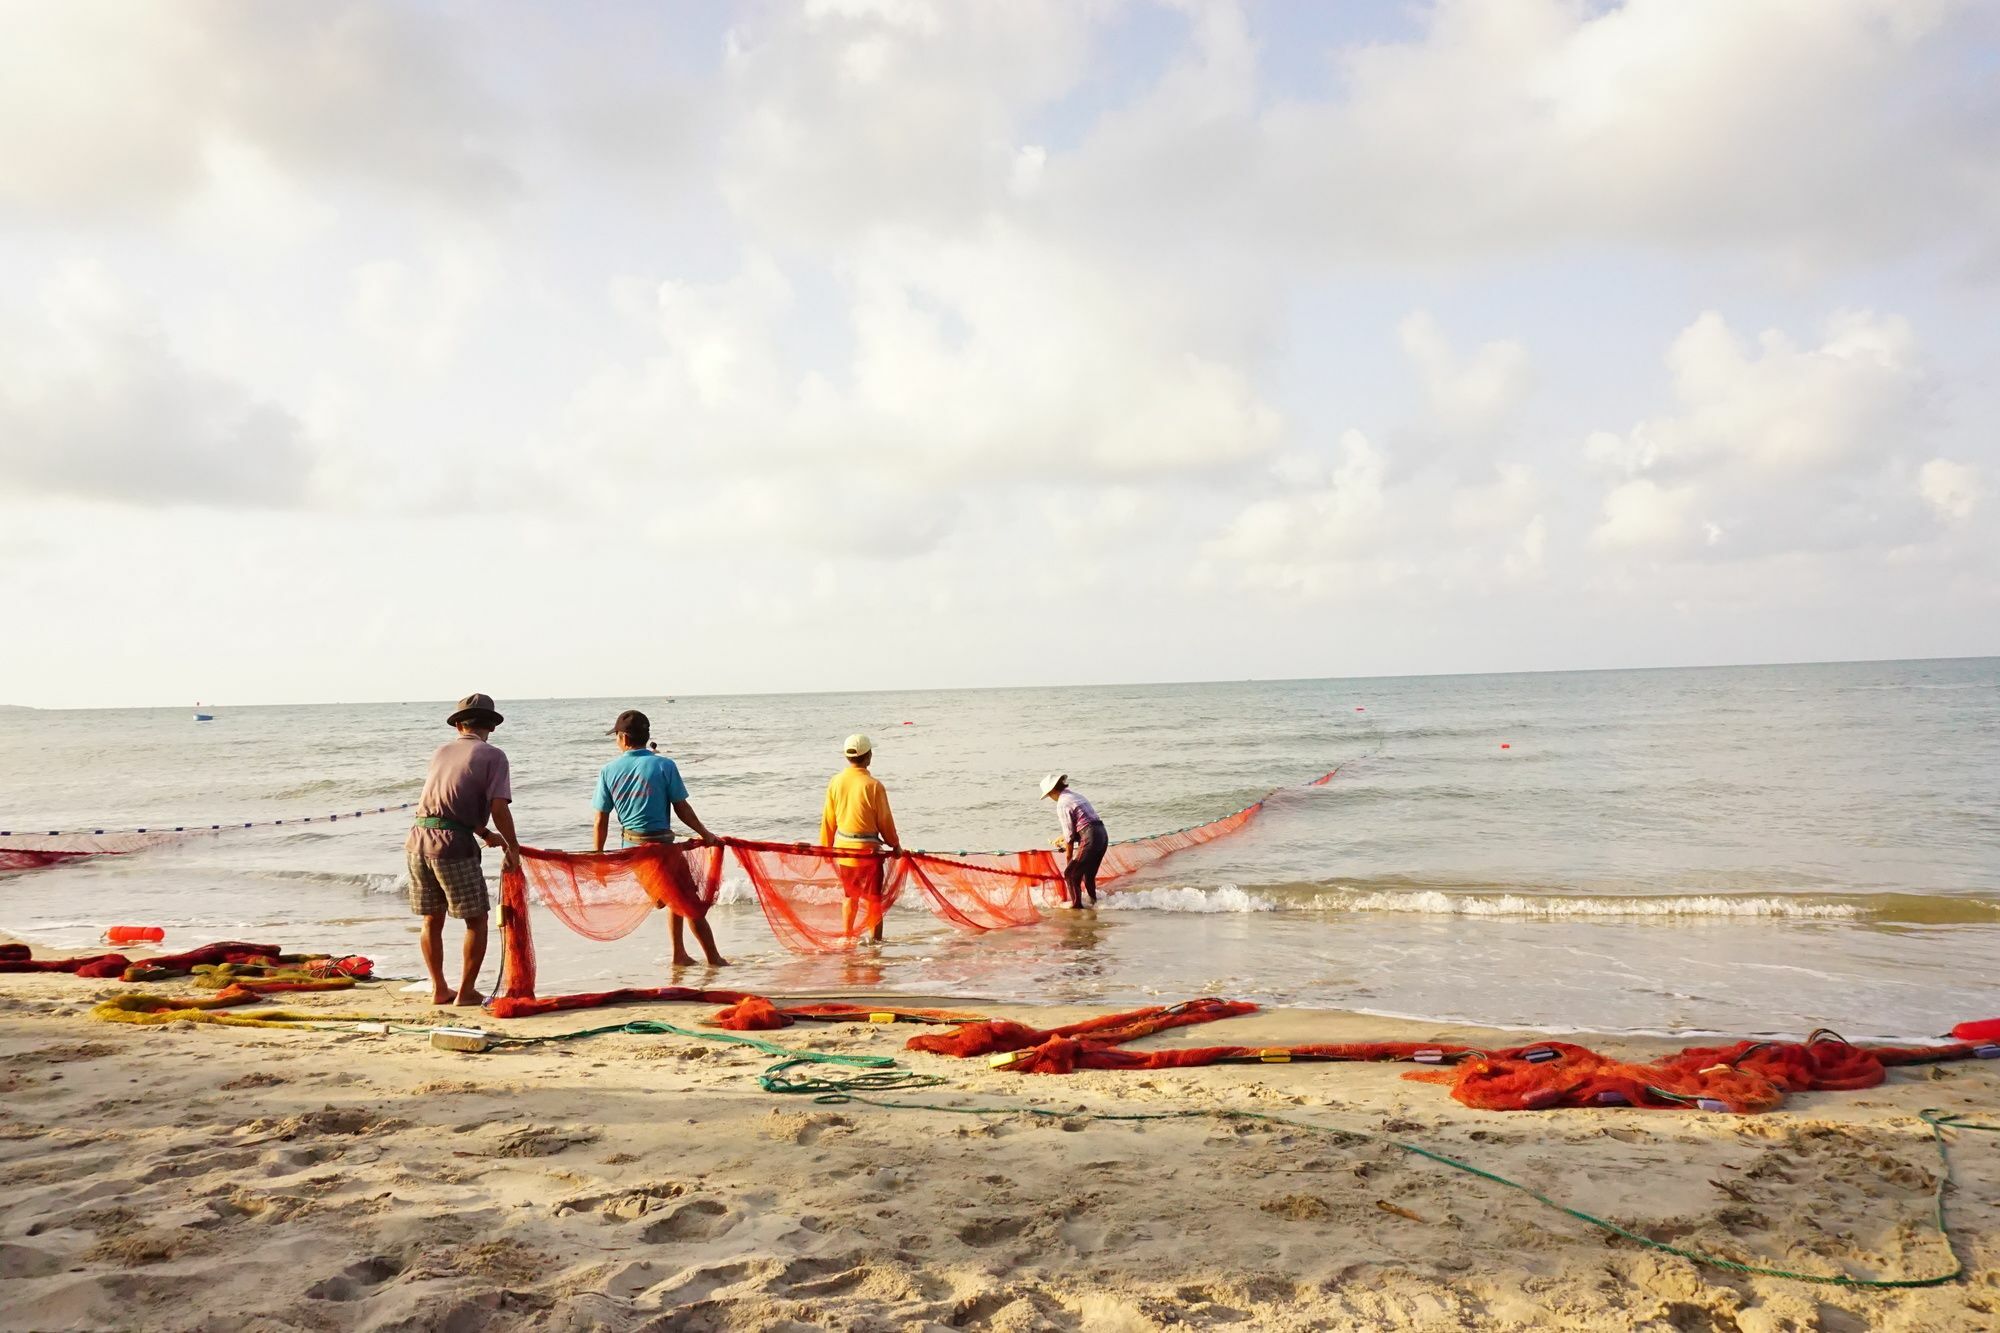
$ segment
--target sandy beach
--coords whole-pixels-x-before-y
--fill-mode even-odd
[[[96,999],[135,988],[62,976],[7,976],[0,986],[0,1323],[10,1329],[1078,1329],[1116,1333],[1177,1327],[1820,1330],[1987,1328],[2000,1310],[1996,1143],[1963,1134],[1949,1210],[1968,1277],[1937,1289],[1866,1291],[1733,1275],[1645,1249],[1393,1145],[1416,1144],[1495,1171],[1648,1236],[1758,1265],[1886,1278],[1932,1275],[1953,1262],[1928,1220],[1938,1160],[1919,1108],[1989,1115],[1997,1089],[1990,1064],[1901,1071],[1869,1093],[1804,1095],[1762,1117],[1619,1111],[1479,1114],[1389,1065],[1278,1065],[1034,1078],[925,1054],[904,1063],[950,1084],[881,1099],[1023,1110],[989,1117],[813,1101],[759,1090],[768,1054],[675,1036],[627,1035],[469,1055],[433,1050],[421,1036],[102,1023],[87,1016]],[[1276,1011],[1149,1039],[1154,1044],[1424,1036],[1502,1042],[1506,1035],[1311,1011]],[[829,1026],[759,1034],[786,1047],[899,1055],[911,1027]],[[394,984],[308,997],[295,1007],[435,1023],[438,1013]],[[486,1025],[537,1036],[645,1017],[693,1027],[709,1008],[653,1004]],[[1186,1110],[1274,1112],[1326,1129],[1224,1119],[1094,1122],[1086,1114]],[[969,1006],[1046,1026],[1089,1011]]]

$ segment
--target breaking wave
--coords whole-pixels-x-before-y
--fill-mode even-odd
[[[1416,891],[1397,893],[1371,892],[1339,892],[1319,895],[1312,905],[1319,910],[1345,912],[1381,912],[1429,915],[1563,919],[1584,918],[1685,917],[1797,919],[1804,920],[1856,920],[1873,915],[1864,905],[1779,896],[1720,895],[1657,896],[1573,896],[1506,894],[1485,895]]]
[[[1414,885],[1383,888],[1292,884],[1244,887],[1228,884],[1213,887],[1171,886],[1107,892],[1100,910],[1211,914],[1294,912],[1556,920],[1645,920],[1760,919],[1778,921],[1851,921],[1901,925],[2000,924],[2000,903],[1990,898],[1912,893],[1836,894],[1778,893],[1654,893],[1608,894],[1502,891],[1468,888],[1439,889]]]

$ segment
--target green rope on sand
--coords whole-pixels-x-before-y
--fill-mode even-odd
[[[748,1047],[781,1059],[787,1064],[808,1063],[834,1064],[866,1069],[888,1069],[897,1064],[891,1056],[848,1054],[793,1049],[756,1038],[725,1032],[693,1030],[654,1020],[634,1020],[629,1022],[563,1033],[521,1037],[506,1036],[496,1038],[496,1045],[535,1045],[583,1039],[608,1034],[673,1035]]]
[[[938,1076],[919,1073],[896,1066],[894,1061],[887,1061],[883,1067],[845,1079],[833,1079],[817,1076],[786,1078],[786,1071],[806,1060],[785,1060],[765,1070],[759,1077],[759,1085],[766,1092],[785,1094],[810,1094],[818,1101],[850,1098],[865,1092],[897,1091],[946,1085],[947,1080]]]
[[[656,1020],[636,1020],[626,1023],[545,1036],[501,1038],[501,1045],[530,1045],[581,1039],[613,1033],[640,1035],[674,1035],[747,1047],[780,1059],[758,1076],[763,1091],[782,1094],[839,1095],[903,1090],[944,1085],[946,1079],[902,1069],[894,1058],[880,1055],[850,1054],[794,1049],[756,1038],[729,1033],[686,1029]],[[787,1077],[787,1071],[802,1065],[839,1065],[867,1071],[848,1078],[832,1078],[823,1076]]]
[[[1975,1123],[1929,1108],[1918,1114],[1931,1131],[1943,1168],[1934,1195],[1933,1223],[1954,1262],[1950,1271],[1922,1278],[1878,1279],[1813,1274],[1756,1266],[1659,1241],[1560,1202],[1527,1185],[1431,1149],[1362,1132],[1321,1125],[1276,1114],[1227,1109],[1195,1109],[1154,1112],[1069,1112],[1033,1107],[971,1107],[879,1100],[837,1089],[815,1096],[816,1103],[832,1105],[858,1103],[885,1109],[908,1109],[977,1116],[1024,1114],[1053,1119],[1123,1122],[1206,1118],[1279,1124],[1315,1133],[1375,1139],[1397,1149],[1523,1193],[1554,1210],[1655,1251],[1674,1255],[1697,1265],[1740,1274],[1859,1289],[1901,1289],[1937,1287],[1960,1279],[1966,1270],[1953,1245],[1945,1211],[1945,1191],[1952,1181],[1950,1157],[1944,1129],[2000,1132],[2000,1125]]]

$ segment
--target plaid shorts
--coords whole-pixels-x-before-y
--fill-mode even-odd
[[[430,916],[446,913],[460,920],[486,916],[490,908],[487,886],[478,857],[441,860],[432,860],[412,851],[407,858],[410,906],[415,915]]]

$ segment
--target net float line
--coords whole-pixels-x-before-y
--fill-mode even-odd
[[[98,827],[40,831],[0,829],[0,873],[56,865],[90,857],[130,854],[193,835],[342,821],[414,809],[416,801],[322,814],[253,821],[223,821],[152,825],[128,829]]]

